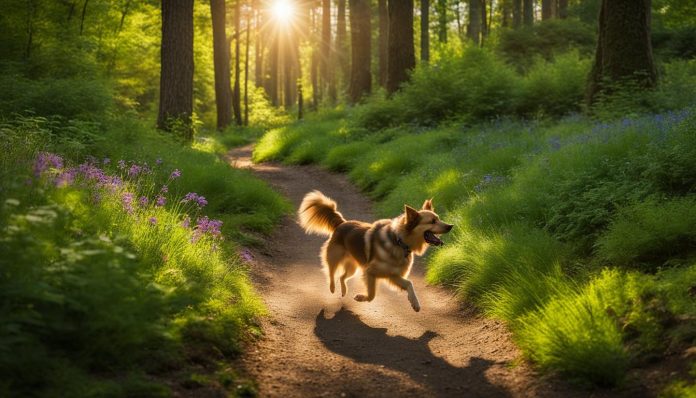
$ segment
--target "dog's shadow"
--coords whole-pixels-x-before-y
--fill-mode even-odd
[[[433,354],[428,346],[429,341],[437,336],[436,332],[428,331],[416,339],[387,335],[387,328],[374,328],[363,323],[357,315],[349,310],[341,309],[331,319],[327,319],[323,310],[317,315],[314,332],[326,348],[333,352],[352,359],[358,362],[379,365],[407,374],[413,380],[424,386],[438,396],[453,396],[504,397],[511,395],[500,386],[492,385],[485,375],[485,371],[495,363],[484,358],[471,358],[468,365],[464,367],[455,367],[440,357]]]

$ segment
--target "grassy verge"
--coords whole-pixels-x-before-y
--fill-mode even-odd
[[[14,117],[1,122],[2,147],[0,205],[0,250],[3,254],[0,263],[0,396],[168,396],[174,389],[207,386],[244,394],[254,391],[223,364],[240,351],[243,341],[257,332],[256,319],[266,311],[250,285],[239,244],[254,243],[256,234],[267,232],[290,207],[277,193],[245,171],[230,168],[214,153],[188,148],[126,116],[98,124],[52,118]]]
[[[337,111],[270,131],[260,139],[253,156],[255,161],[276,160],[294,164],[319,163],[332,170],[347,172],[351,179],[377,201],[379,215],[392,217],[406,204],[418,204],[426,197],[434,197],[437,210],[459,226],[442,249],[434,250],[428,261],[428,281],[453,286],[463,300],[473,303],[488,315],[507,321],[525,355],[546,370],[562,372],[569,378],[598,385],[620,385],[630,367],[641,365],[662,354],[695,342],[696,308],[690,305],[696,280],[694,220],[696,175],[696,117],[693,109],[648,116],[638,116],[606,123],[575,116],[556,122],[497,121],[471,127],[454,122],[435,127],[404,126],[371,131],[355,124],[355,113],[365,112],[359,108],[351,111]]]

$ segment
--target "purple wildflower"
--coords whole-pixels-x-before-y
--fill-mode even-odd
[[[65,187],[72,184],[74,182],[75,176],[77,172],[73,167],[62,172],[56,177],[55,182],[56,187]]]
[[[207,205],[208,203],[204,196],[199,196],[196,201],[199,207],[201,207],[201,208]]]
[[[161,165],[163,162],[161,158],[157,158],[155,162],[156,164],[157,165]]]
[[[134,209],[133,206],[133,201],[134,197],[133,193],[128,192],[124,192],[121,197],[124,210],[129,214],[132,214]]]
[[[51,168],[58,169],[63,169],[63,159],[58,155],[51,153],[46,152],[42,152],[38,154],[38,155],[33,168],[34,174],[36,177],[40,177],[42,173]]]
[[[245,248],[240,251],[239,255],[244,261],[249,263],[253,261],[254,260],[254,256],[253,255],[248,249]]]
[[[171,179],[175,179],[180,177],[181,175],[181,171],[179,169],[175,169],[171,174],[170,177]]]
[[[110,164],[111,161],[110,158],[106,157],[108,158],[104,158],[102,162],[105,165]]]
[[[156,225],[157,221],[157,218],[153,216],[148,219],[150,220],[148,220],[151,225]]]
[[[147,205],[149,201],[147,197],[146,196],[142,196],[139,198],[139,202],[140,206],[144,207],[147,206]]]
[[[125,169],[126,167],[126,162],[124,160],[120,160],[119,159],[118,164],[119,169]]]
[[[190,221],[191,221],[189,216],[187,215],[181,223],[182,227],[187,228],[190,226]]]
[[[193,236],[192,235],[191,241],[194,243],[198,241],[202,236],[206,234],[210,234],[214,238],[218,238],[222,235],[220,230],[223,224],[221,220],[210,219],[206,216],[202,217],[198,218]]]
[[[164,196],[160,195],[159,194],[156,198],[155,204],[157,207],[161,207],[165,205],[166,203],[166,199]]]
[[[140,166],[136,164],[133,164],[128,171],[128,175],[132,177],[134,177],[141,173],[142,170],[143,172],[143,168]]]
[[[163,193],[167,193],[169,190],[168,186],[167,185],[163,185],[160,191]]]

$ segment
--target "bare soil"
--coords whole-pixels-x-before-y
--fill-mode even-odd
[[[539,375],[523,361],[505,326],[497,321],[485,318],[460,303],[449,290],[426,284],[423,277],[424,260],[417,260],[411,278],[423,306],[419,313],[412,311],[405,293],[381,287],[372,303],[355,302],[352,297],[365,289],[360,278],[351,279],[346,297],[330,293],[326,276],[322,271],[318,254],[324,238],[306,235],[290,216],[278,228],[252,262],[252,277],[270,312],[264,323],[265,336],[249,348],[239,364],[258,384],[260,397],[538,397],[638,396],[650,395],[640,384],[624,391],[584,390],[569,385],[555,377]],[[371,202],[343,177],[312,166],[289,166],[277,164],[252,164],[250,160],[252,146],[234,149],[228,155],[229,162],[236,167],[249,168],[285,195],[297,206],[307,192],[317,189],[338,202],[340,211],[349,219],[374,220]]]

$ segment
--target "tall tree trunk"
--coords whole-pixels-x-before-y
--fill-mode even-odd
[[[226,9],[225,0],[210,0],[213,35],[213,51],[216,105],[217,117],[217,129],[221,130],[228,126],[232,120],[232,93],[230,83],[230,59],[226,31]]]
[[[392,94],[398,90],[401,84],[408,80],[409,73],[415,66],[414,36],[413,21],[414,14],[413,6],[414,8],[413,0],[388,0],[389,29],[387,75],[386,89],[388,94]]]
[[[481,19],[480,0],[469,0],[469,5],[468,9],[469,13],[469,23],[467,27],[467,37],[471,40],[478,46],[480,42],[481,24]]]
[[[371,17],[371,13],[370,0],[349,0],[350,12],[351,42],[352,55],[351,78],[349,92],[349,99],[352,104],[357,103],[365,95],[370,93],[371,89]]]
[[[567,13],[568,5],[568,0],[558,0],[558,6],[557,10],[558,18],[562,19],[566,19],[568,15]]]
[[[248,90],[249,77],[250,53],[250,33],[252,26],[252,9],[250,8],[248,11],[246,21],[245,53],[244,84],[244,120],[243,125],[248,126],[249,124],[249,113]],[[251,8],[253,4],[248,4]]]
[[[341,83],[346,87],[350,78],[351,69],[350,67],[349,44],[347,39],[346,18],[346,0],[338,0],[337,5],[336,41],[336,50],[335,48],[336,55],[335,59],[337,63],[338,68],[341,72]]]
[[[522,26],[522,14],[523,16],[522,4],[523,0],[512,0],[512,26],[514,30]]]
[[[193,0],[162,0],[161,4],[162,22],[160,90],[160,98],[157,127],[164,130],[171,130],[173,126],[172,122],[177,121],[185,126],[184,135],[186,139],[190,140],[194,137],[191,122],[193,110],[193,80],[194,68],[193,45]]]
[[[547,20],[552,18],[555,17],[556,13],[556,6],[557,0],[542,0],[542,20]]]
[[[378,31],[378,50],[379,72],[379,83],[382,87],[386,87],[387,75],[388,47],[389,25],[389,21],[387,5],[387,0],[378,0],[378,18],[379,22]]]
[[[333,81],[333,74],[331,68],[332,64],[331,59],[332,38],[331,25],[331,0],[322,0],[322,26],[321,55],[320,74],[323,88],[327,90],[332,103],[336,99],[334,82]]]
[[[241,39],[241,0],[236,0],[235,4],[234,17],[235,35],[234,33],[235,53],[234,85],[232,98],[233,102],[233,108],[236,124],[243,125],[241,102],[240,66],[241,56],[240,45]]]
[[[511,0],[502,0],[499,6],[501,13],[501,26],[506,28],[511,26],[511,19],[512,13]]]
[[[79,34],[81,35],[83,34],[85,18],[86,18],[86,13],[88,5],[89,0],[85,0],[83,6],[82,12],[81,14],[80,27]]]
[[[429,0],[420,0],[421,4],[421,61],[426,63],[429,62],[430,56],[430,43],[429,20],[429,13],[430,5]]]
[[[313,43],[310,63],[310,77],[312,88],[312,106],[315,110],[317,108],[321,99],[321,88],[319,80],[320,51],[319,49],[321,41],[317,26],[317,11],[315,7],[310,7],[310,18],[311,30],[310,28]]]
[[[279,105],[278,91],[279,65],[280,41],[280,35],[277,30],[272,30],[271,45],[269,53],[269,70],[268,89],[267,89],[271,102],[274,107]]]
[[[438,41],[442,43],[447,42],[448,24],[448,15],[447,10],[448,8],[448,4],[447,0],[437,0],[438,27]]]
[[[532,26],[534,23],[534,14],[535,0],[523,0],[523,21],[524,25],[528,26]]]
[[[255,28],[256,32],[255,39],[255,83],[256,87],[263,87],[264,83],[264,73],[263,56],[265,49],[265,45],[266,31],[263,27],[263,11],[258,0],[254,0],[253,5],[255,12]]]
[[[599,19],[599,34],[593,67],[590,73],[586,97],[588,104],[592,105],[600,92],[611,92],[611,84],[630,82],[646,89],[655,87],[657,78],[650,38],[651,0],[602,0]]]
[[[483,45],[483,40],[488,34],[488,17],[486,0],[480,0],[481,14],[481,45]]]
[[[461,2],[458,0],[455,3],[456,7],[454,8],[456,9],[455,16],[457,24],[457,29],[458,35],[461,39],[463,36],[463,29],[462,18],[461,13],[462,15],[461,6]]]

